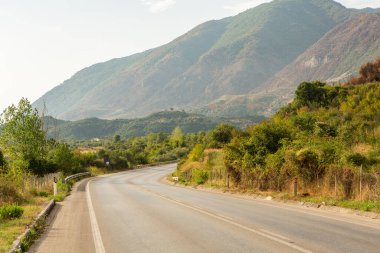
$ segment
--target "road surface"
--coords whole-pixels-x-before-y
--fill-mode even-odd
[[[56,208],[53,214],[47,231],[29,252],[79,252],[83,253],[90,252],[118,252],[122,253],[131,252],[249,252],[341,252],[380,253],[380,221],[348,214],[343,214],[262,200],[256,200],[174,186],[163,183],[161,179],[174,170],[175,165],[166,165],[160,167],[141,169],[83,181],[76,186],[71,196]]]

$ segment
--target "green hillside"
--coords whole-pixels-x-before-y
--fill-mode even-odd
[[[282,196],[293,195],[293,187],[294,177],[298,178],[299,195],[308,196],[310,200],[321,199],[335,205],[348,206],[365,210],[371,210],[380,211],[380,188],[377,183],[380,173],[380,83],[374,83],[346,86],[331,86],[318,82],[304,82],[297,87],[295,100],[283,108],[270,119],[254,126],[249,127],[245,132],[231,131],[230,138],[220,151],[213,149],[204,151],[204,147],[213,148],[213,143],[205,143],[203,148],[197,147],[191,152],[187,160],[182,162],[177,172],[181,181],[195,184],[206,183],[225,188],[227,180],[231,178],[230,187],[255,191],[276,192]],[[356,200],[353,202],[346,202],[347,199]],[[376,80],[380,78],[378,74]]]
[[[117,131],[125,125],[129,123],[129,120],[104,120],[96,118],[91,118],[75,121],[66,121],[58,120],[50,117],[45,119],[45,127],[50,138],[59,139],[88,139],[97,138],[110,137],[114,136]]]
[[[291,62],[317,41],[327,32],[338,24],[353,17],[359,11],[348,9],[331,0],[277,0],[270,3],[264,4],[233,17],[204,23],[164,46],[131,56],[97,64],[80,71],[71,78],[47,93],[35,102],[34,106],[41,109],[45,103],[51,115],[57,118],[73,120],[95,117],[111,119],[118,118],[129,118],[145,116],[153,112],[162,111],[172,107],[178,109],[200,107],[224,95],[240,95],[252,92]]]
[[[50,138],[61,139],[70,139],[81,140],[85,139],[113,137],[118,134],[123,138],[139,136],[144,136],[150,133],[171,133],[175,127],[180,127],[184,133],[193,133],[201,131],[207,131],[214,128],[218,124],[223,122],[228,123],[237,127],[242,128],[252,124],[257,123],[265,119],[263,116],[256,116],[236,118],[221,118],[209,117],[198,114],[194,114],[178,111],[165,111],[156,113],[144,118],[129,119],[104,120],[96,118],[92,118],[75,121],[68,121],[58,120],[51,117],[45,117],[44,123],[44,127],[47,131]]]

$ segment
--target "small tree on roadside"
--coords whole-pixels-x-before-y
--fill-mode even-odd
[[[184,138],[183,133],[180,127],[177,126],[173,131],[170,137],[170,141],[172,146],[175,147],[180,147],[182,146],[184,142]]]
[[[29,169],[31,161],[42,160],[46,153],[46,144],[45,133],[42,129],[42,122],[36,109],[33,109],[30,103],[27,99],[23,98],[19,101],[18,106],[12,105],[5,109],[0,118],[0,125],[2,126],[2,130],[0,134],[0,146],[9,159],[9,162],[13,169],[27,170]]]
[[[76,172],[81,168],[80,163],[78,159],[76,158],[74,153],[67,144],[62,143],[58,143],[53,149],[49,151],[48,155],[48,159],[49,163],[54,164],[54,165],[58,171],[61,171],[66,175],[72,174]]]

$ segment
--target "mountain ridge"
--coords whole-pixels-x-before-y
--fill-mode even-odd
[[[234,112],[238,111],[242,114],[253,111],[262,115],[269,116],[275,112],[283,105],[287,104],[293,99],[295,90],[299,83],[306,81],[311,81],[318,80],[332,84],[345,82],[351,77],[356,74],[361,65],[367,62],[371,62],[380,55],[380,14],[373,13],[371,14],[362,14],[354,18],[340,24],[328,32],[319,40],[309,48],[294,61],[276,74],[252,94],[236,96],[225,96],[211,102],[205,106],[192,111],[209,115],[226,116],[230,115]],[[360,39],[360,43],[356,42]]]
[[[79,140],[99,138],[111,138],[118,134],[123,138],[142,136],[152,133],[171,133],[175,127],[180,127],[184,133],[192,133],[211,130],[219,124],[226,123],[241,128],[257,123],[265,119],[263,116],[249,116],[238,118],[225,118],[209,117],[204,115],[172,110],[174,111],[165,111],[154,113],[144,118],[130,119],[119,119],[107,120],[96,118],[89,118],[76,121],[66,121],[57,119],[47,115],[43,119],[45,129],[49,138],[69,140],[74,139]]]
[[[40,110],[45,102],[52,116],[63,119],[75,120],[83,118],[96,117],[107,119],[143,117],[153,112],[174,108],[179,109],[190,109],[202,107],[223,96],[238,96],[262,91],[262,85],[293,61],[335,26],[359,14],[359,10],[351,10],[331,0],[277,0],[246,11],[236,16],[207,22],[200,25],[166,45],[127,57],[115,59],[86,68],[47,93],[32,104]]]

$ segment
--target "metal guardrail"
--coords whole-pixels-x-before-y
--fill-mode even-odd
[[[85,176],[91,176],[91,173],[89,172],[83,172],[85,173],[80,173],[69,176],[64,179],[64,182],[67,182],[74,179]]]

